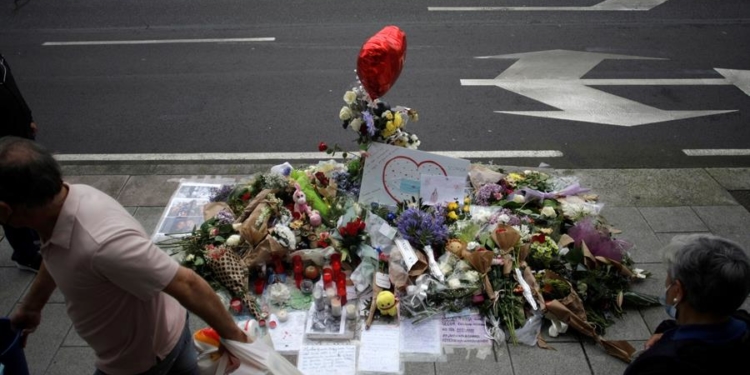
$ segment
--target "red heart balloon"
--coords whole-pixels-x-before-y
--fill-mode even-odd
[[[393,85],[400,75],[404,62],[407,43],[405,34],[397,26],[387,26],[367,40],[362,47],[359,54],[357,64],[357,74],[364,88],[373,100],[383,96]]]

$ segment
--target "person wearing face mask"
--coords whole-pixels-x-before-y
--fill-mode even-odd
[[[740,308],[750,293],[750,259],[745,249],[733,241],[711,235],[676,236],[663,250],[663,259],[667,269],[664,294],[661,299],[667,313],[672,318],[662,322],[645,345],[646,349],[629,364],[624,375],[647,374],[714,374],[728,372],[735,368],[743,368],[750,350],[750,314]]]

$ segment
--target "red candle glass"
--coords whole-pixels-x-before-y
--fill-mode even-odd
[[[323,270],[323,277],[324,287],[328,287],[333,281],[333,273],[331,268],[326,266]]]

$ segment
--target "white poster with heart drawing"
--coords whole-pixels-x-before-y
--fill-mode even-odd
[[[389,206],[394,206],[398,203],[411,198],[420,199],[421,175],[437,175],[467,178],[470,165],[468,160],[448,157],[427,152],[403,148],[380,143],[373,143],[368,150],[369,155],[365,160],[359,200],[361,204],[377,203]]]

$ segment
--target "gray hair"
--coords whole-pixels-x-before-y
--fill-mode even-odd
[[[10,205],[24,205],[30,207],[37,207],[47,204],[62,190],[62,173],[59,165],[50,152],[34,141],[14,136],[0,137],[0,200]]]
[[[705,234],[677,236],[662,251],[662,257],[667,267],[667,271],[672,280],[679,280],[683,286],[685,291],[684,300],[696,310],[703,313],[711,313],[719,315],[729,315],[741,306],[750,293],[750,259],[745,249],[735,242],[717,236]]]

